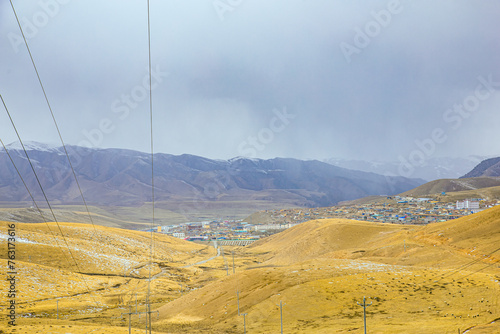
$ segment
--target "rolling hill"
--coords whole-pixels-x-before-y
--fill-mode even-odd
[[[498,320],[500,290],[498,284],[500,277],[498,273],[500,234],[500,206],[478,214],[452,221],[421,227],[381,224],[342,220],[324,220],[310,221],[255,243],[244,251],[245,255],[258,263],[239,269],[237,274],[229,276],[160,308],[159,328],[175,331],[181,328],[192,328],[213,333],[231,333],[242,329],[241,319],[238,315],[236,291],[239,291],[239,312],[247,314],[247,328],[254,333],[279,332],[279,302],[284,302],[285,331],[295,333],[345,333],[362,331],[362,313],[357,303],[366,295],[374,305],[367,315],[372,333],[452,333],[459,329],[473,333],[496,333],[500,331]]]
[[[500,186],[500,178],[496,177],[474,177],[476,178],[453,179],[442,179],[429,182],[417,187],[414,189],[403,192],[399,195],[405,196],[424,197],[430,195],[438,195],[444,192],[448,193],[463,192],[468,192],[472,195],[480,192],[486,189]],[[475,197],[482,197],[480,196],[472,196]]]
[[[472,252],[484,262],[500,262],[500,252],[491,254],[500,244],[500,205],[477,214],[453,220],[431,224],[420,227],[392,224],[373,223],[338,219],[315,220],[302,223],[295,227],[252,244],[249,248],[265,255],[269,263],[286,265],[318,258],[366,258],[371,260],[376,259],[385,261],[389,258],[399,261],[405,250],[403,246],[403,238],[407,243],[406,251],[414,251],[416,256],[421,252],[426,255],[428,250],[413,247],[413,241],[417,244],[437,245],[465,254]],[[422,258],[425,264],[436,260]],[[441,249],[434,256],[442,258]],[[421,263],[413,262],[415,266]]]
[[[423,227],[411,235],[414,240],[424,241],[430,244],[440,245],[478,260],[480,262],[495,264],[500,263],[500,206],[496,206],[478,214],[467,216],[454,220],[432,224]]]
[[[474,334],[499,333],[500,295],[498,264],[500,260],[500,205],[477,214],[451,221],[420,226],[408,226],[333,219],[309,221],[255,243],[249,247],[219,248],[218,253],[212,248],[155,234],[155,246],[153,264],[152,298],[153,322],[153,329],[158,333],[234,333],[243,331],[243,312],[249,333],[270,333],[280,331],[280,302],[283,303],[284,332],[295,333],[337,333],[362,332],[363,310],[358,304],[365,296],[371,305],[368,309],[367,319],[370,333],[456,333],[457,329]],[[121,315],[135,308],[135,295],[139,296],[138,311],[144,312],[148,256],[150,241],[150,234],[111,228],[68,223],[59,224],[75,257],[81,265],[81,271],[58,255],[61,250],[56,243],[61,240],[60,230],[53,224],[17,224],[16,228],[17,234],[19,286],[19,333],[33,333],[60,330],[75,333],[85,333],[91,331],[114,333],[126,332],[128,318]],[[131,318],[133,330],[144,329],[144,318],[134,313]],[[0,228],[0,243],[5,244],[7,227],[4,223]],[[234,274],[229,255],[234,252]],[[6,294],[0,298],[0,304],[5,306]],[[61,317],[56,319],[56,300]],[[3,253],[1,261],[7,263]]]
[[[17,292],[15,298],[19,326],[16,326],[16,333],[66,333],[124,333],[126,328],[119,318],[123,304],[138,298],[140,306],[144,304],[147,287],[147,278],[151,274],[154,278],[152,285],[157,295],[151,299],[153,303],[163,303],[165,298],[175,298],[178,293],[178,281],[195,272],[191,269],[169,268],[173,266],[180,267],[213,255],[213,251],[206,247],[163,235],[155,234],[152,266],[149,266],[150,256],[151,235],[147,233],[107,227],[70,223],[29,224],[15,223],[15,259],[7,259],[7,252],[1,252],[0,263],[5,268],[10,267],[10,273],[15,272]],[[0,245],[7,250],[8,228],[11,222],[0,222]],[[0,327],[0,333],[11,332],[3,318]],[[7,292],[0,297],[0,305],[4,308],[8,302]],[[9,291],[5,278],[0,284],[2,291]],[[111,314],[114,318],[118,312],[117,321],[110,320]],[[59,321],[55,318],[59,309]],[[97,322],[89,323],[91,317]]]

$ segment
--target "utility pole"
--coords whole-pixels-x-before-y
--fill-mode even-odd
[[[148,303],[146,306],[146,312],[141,312],[146,314],[146,334],[148,331],[148,327],[149,329],[149,333],[151,334],[152,332],[152,320],[151,314],[153,313],[157,313],[157,317],[159,318],[159,311],[151,311],[151,304]]]
[[[232,255],[233,265],[233,274],[235,274],[235,262],[234,255],[234,251],[232,251]]]
[[[129,312],[127,313],[122,313],[122,317],[125,314],[127,314],[129,318],[129,334],[131,334],[131,316],[132,314],[136,314],[137,312],[136,313],[132,313],[132,308],[130,305],[129,310]]]
[[[228,262],[226,258],[225,259],[224,251],[223,247],[219,247],[221,248],[221,252],[227,275],[228,277],[229,275]]]
[[[58,304],[58,300],[56,300],[56,304],[57,314],[57,320],[59,320],[59,311]]]
[[[239,290],[237,290],[237,301],[238,315],[240,315],[240,311],[239,298]]]
[[[244,334],[246,334],[246,317],[247,313],[242,313],[244,314],[240,314],[243,316],[244,320]]]
[[[365,297],[363,297],[363,304],[359,304],[361,303],[357,302],[358,305],[363,306],[364,328],[364,334],[367,334],[366,315],[366,307],[372,305],[372,302],[370,302],[367,306]]]
[[[145,302],[146,311],[142,313],[145,313],[145,318],[146,316],[145,322],[146,326],[145,327],[145,331],[146,329],[145,333],[148,334],[148,327],[149,323],[148,320],[148,316],[150,316],[147,311],[148,311],[149,299],[149,295],[146,295],[146,304]]]
[[[151,317],[152,319],[151,314],[151,304],[148,304],[148,311],[149,327],[149,333],[151,334],[152,330],[152,324]]]
[[[281,334],[283,334],[283,311],[282,313],[283,309],[283,304],[281,300],[279,305],[280,307],[280,322],[281,330]]]
[[[131,316],[134,314],[138,314],[138,315],[142,314],[146,314],[146,318],[148,312],[137,312],[137,309],[136,312],[132,312],[132,306],[129,306],[129,312],[127,313],[123,313],[120,315],[128,315],[129,319],[129,334],[131,334]],[[146,334],[148,329],[146,326]]]

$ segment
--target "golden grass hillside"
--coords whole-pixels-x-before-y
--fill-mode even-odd
[[[452,249],[485,263],[496,263],[500,262],[500,206],[496,206],[478,214],[467,216],[454,220],[427,225],[412,234],[412,238],[420,241],[438,245]]]
[[[242,333],[244,313],[248,333],[280,333],[279,302],[283,303],[283,323],[285,333],[363,333],[363,309],[358,305],[365,296],[371,305],[367,308],[368,333],[454,333],[458,331],[479,334],[500,333],[500,278],[498,250],[500,243],[500,206],[476,214],[451,221],[423,226],[409,226],[336,219],[309,221],[255,243],[251,246],[219,249],[219,256],[201,264],[197,261],[212,258],[217,252],[212,248],[156,235],[151,300],[154,313],[153,329],[158,333]],[[123,314],[134,307],[138,295],[138,312],[145,312],[145,293],[147,289],[148,261],[150,234],[102,227],[65,223],[60,225],[69,245],[82,267],[81,273],[62,259],[61,250],[52,241],[63,237],[55,224],[17,224],[19,253],[19,312],[25,316],[19,320],[25,333],[67,332],[76,333],[101,332],[126,333],[128,323]],[[136,332],[144,328],[144,315],[133,314],[131,324]],[[232,269],[231,252],[235,253],[234,275]],[[57,300],[60,318],[55,317]],[[1,305],[5,305],[7,296],[2,296]],[[7,234],[3,226],[0,235]]]
[[[196,269],[182,269],[181,267],[213,255],[214,252],[207,247],[163,235],[99,226],[70,223],[27,224],[15,223],[15,246],[16,298],[19,332],[26,326],[25,333],[45,333],[43,328],[51,326],[62,328],[72,326],[71,332],[80,333],[90,332],[81,327],[82,323],[111,325],[120,327],[126,324],[121,316],[126,306],[134,304],[137,298],[139,308],[144,308],[149,275],[154,276],[151,285],[154,292],[151,298],[152,303],[158,305],[177,297],[179,282],[187,281],[189,277],[196,275]],[[0,245],[5,251],[0,254],[0,265],[4,268],[9,268],[7,256],[8,226],[14,224],[9,222],[0,222]],[[7,293],[1,293],[0,302],[3,316],[8,302]],[[8,283],[4,278],[0,284],[1,291],[8,291]],[[153,256],[150,260],[151,240],[153,240]],[[6,325],[6,320],[2,319],[0,330]],[[59,321],[56,313],[59,308]]]
[[[315,258],[347,258],[352,259],[363,258],[391,264],[432,265],[441,266],[447,263],[451,265],[468,261],[472,256],[482,262],[489,263],[500,261],[500,252],[491,253],[500,247],[500,205],[477,214],[446,222],[440,222],[421,227],[410,225],[389,224],[365,222],[342,219],[330,219],[309,221],[253,244],[249,249],[267,259],[267,263],[278,264],[291,264]]]
[[[495,244],[500,245],[500,206],[481,213],[458,220],[418,227],[331,219],[307,222],[258,242],[239,252],[238,256],[252,260],[253,264],[240,267],[235,274],[221,279],[161,307],[158,328],[177,333],[188,331],[195,333],[237,333],[243,331],[243,319],[238,314],[238,290],[240,313],[246,313],[247,330],[252,333],[280,332],[279,302],[284,301],[285,333],[363,333],[362,309],[358,304],[365,295],[372,304],[368,309],[369,333],[454,333],[467,330],[471,333],[499,333],[498,320],[500,316],[499,289],[500,272],[493,256],[491,246]],[[479,245],[484,238],[484,245],[476,247],[476,257],[463,250],[475,243]]]
[[[371,247],[377,248],[395,233],[410,230],[410,228],[402,225],[364,222],[342,219],[326,219],[305,222],[281,233],[277,234],[251,245],[250,249],[265,258],[269,258],[269,262],[275,264],[290,264],[321,257],[346,258],[354,258],[362,256],[366,249]]]
[[[149,262],[151,238],[151,233],[126,230],[95,225],[68,223],[50,223],[30,224],[16,223],[17,250],[16,259],[20,261],[37,264],[89,274],[106,274],[142,276],[146,274],[143,269],[145,264]],[[200,250],[200,246],[160,234],[153,234],[154,244],[153,263],[163,262],[180,261],[191,257],[191,251]],[[0,241],[5,244],[7,237],[7,221],[0,225]],[[0,258],[5,259],[7,254],[0,254]],[[153,273],[160,272],[157,267],[153,269]]]

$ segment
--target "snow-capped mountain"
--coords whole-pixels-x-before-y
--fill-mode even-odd
[[[424,180],[392,177],[337,167],[323,162],[278,158],[267,160],[239,158],[228,160],[214,160],[186,154],[177,156],[166,154],[155,154],[154,168],[155,197],[157,201],[184,203],[191,205],[202,202],[233,201],[237,206],[237,201],[267,201],[271,203],[283,203],[296,206],[325,206],[370,195],[397,194],[423,184]],[[139,205],[151,201],[151,154],[121,149],[94,149],[72,146],[67,146],[68,153],[87,202],[104,205]],[[56,203],[80,203],[81,199],[71,170],[62,148],[35,143],[25,145],[44,189],[50,200]],[[29,196],[6,153],[0,150],[0,201],[30,201]],[[10,145],[8,150],[31,191],[37,199],[41,199],[41,191],[22,150]]]

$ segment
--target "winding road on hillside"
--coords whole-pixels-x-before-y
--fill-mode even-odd
[[[187,268],[206,263],[220,256],[221,254],[221,249],[218,245],[216,240],[214,240],[214,247],[217,251],[217,254],[214,256],[208,259],[200,261],[196,263],[188,265],[181,267],[182,268]]]

